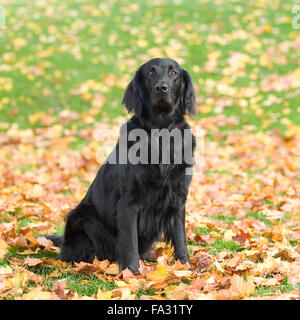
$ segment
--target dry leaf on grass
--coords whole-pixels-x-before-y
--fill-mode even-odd
[[[43,260],[36,258],[34,258],[26,257],[23,263],[24,266],[30,266],[28,267],[37,266],[43,264]]]
[[[235,275],[230,279],[231,286],[229,290],[233,293],[233,296],[237,296],[238,297],[243,298],[251,296],[251,294],[253,294],[255,290],[255,285],[253,281],[251,279],[245,280],[241,277],[237,275]]]
[[[22,300],[57,300],[57,296],[53,293],[48,291],[43,291],[43,289],[42,287],[39,287],[35,288],[30,291],[22,296]]]

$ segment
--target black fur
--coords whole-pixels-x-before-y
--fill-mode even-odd
[[[62,248],[58,258],[65,261],[77,262],[81,261],[92,262],[95,256],[100,260],[107,259],[119,263],[122,270],[127,267],[135,273],[139,268],[138,260],[147,258],[154,242],[158,240],[163,234],[166,241],[171,241],[174,246],[176,259],[180,259],[182,263],[190,263],[186,244],[185,223],[185,204],[192,175],[185,175],[185,169],[193,165],[187,163],[175,164],[173,157],[170,164],[120,164],[117,155],[117,164],[111,164],[106,161],[101,167],[83,199],[78,206],[69,212],[63,237],[47,236]],[[195,96],[191,76],[173,60],[165,58],[158,58],[151,60],[140,67],[126,89],[122,102],[133,116],[127,123],[128,134],[132,129],[143,128],[150,136],[150,130],[154,128],[173,130],[176,126],[182,132],[190,127],[184,118],[184,114],[195,115]],[[118,152],[121,144],[120,139],[113,152]],[[161,162],[162,157],[161,150],[158,143],[158,150]],[[126,141],[128,148],[133,145],[132,141]],[[176,146],[171,143],[170,147],[172,151]],[[193,136],[193,150],[195,146],[195,140]],[[183,152],[184,144],[178,152]],[[151,141],[149,137],[149,151]]]

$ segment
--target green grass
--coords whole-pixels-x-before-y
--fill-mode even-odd
[[[295,241],[290,240],[289,242],[292,247],[297,247],[300,243],[300,241],[294,240]]]
[[[274,286],[260,286],[256,287],[255,292],[251,295],[254,296],[271,296],[275,294],[277,292],[284,293],[290,291],[295,290],[300,288],[300,284],[292,285],[293,284],[288,284],[287,279],[287,277],[286,277],[282,280],[281,284]]]
[[[69,109],[82,113],[93,107],[93,103],[83,93],[73,94],[73,90],[93,79],[99,86],[88,85],[86,92],[92,96],[96,93],[104,98],[103,105],[94,116],[95,121],[100,121],[105,117],[110,121],[116,117],[125,114],[124,108],[121,104],[124,88],[138,67],[147,59],[158,55],[169,56],[181,61],[184,68],[190,72],[197,88],[197,95],[202,98],[203,104],[212,104],[208,101],[213,95],[216,100],[209,112],[198,112],[198,118],[219,114],[218,103],[224,99],[232,102],[221,110],[223,115],[239,117],[240,125],[236,127],[241,129],[244,124],[254,124],[259,131],[265,120],[271,121],[269,125],[263,126],[263,130],[278,128],[284,132],[287,124],[280,122],[284,117],[296,124],[300,124],[300,117],[298,99],[294,89],[288,89],[281,92],[264,92],[261,88],[262,79],[272,74],[284,75],[293,72],[299,64],[299,52],[292,50],[275,54],[276,58],[268,67],[261,62],[261,58],[271,46],[276,47],[285,41],[292,41],[296,35],[289,22],[277,23],[278,18],[291,16],[291,8],[296,1],[275,3],[268,1],[256,8],[256,1],[245,2],[241,0],[216,2],[195,0],[187,2],[164,2],[154,3],[144,0],[129,3],[124,0],[117,2],[99,2],[95,0],[79,1],[65,0],[62,6],[58,0],[50,0],[46,3],[11,0],[5,2],[7,28],[0,31],[0,63],[6,67],[0,73],[5,83],[12,83],[11,88],[0,88],[0,117],[2,122],[17,123],[22,127],[37,127],[41,125],[40,121],[29,121],[30,116],[37,113],[56,115],[64,109]],[[242,97],[248,106],[241,106],[241,100],[231,96],[228,90],[219,90],[218,83],[222,82],[225,78],[229,79],[228,86],[236,90],[236,96],[244,88],[255,87],[259,91],[252,97]],[[249,58],[244,64],[244,72],[228,70],[233,53],[241,53]],[[215,70],[205,69],[211,54],[219,51],[220,55],[215,58],[216,64]],[[275,101],[268,106],[262,106],[263,102],[268,100],[272,95],[283,100],[286,107],[283,107],[281,102]],[[63,126],[69,127],[73,125],[79,128],[86,126],[81,120],[75,120]],[[84,139],[79,138],[71,144],[73,148],[79,148]],[[265,25],[270,26],[268,31],[256,32]],[[215,82],[212,90],[207,84],[211,80]],[[283,63],[278,62],[283,55],[287,61]],[[244,36],[239,38],[238,31],[244,32]],[[283,108],[288,109],[288,114],[283,114]],[[115,80],[123,79],[122,85]],[[256,19],[252,20],[255,9]],[[18,28],[13,27],[18,20]],[[221,39],[230,39],[222,43]]]
[[[99,279],[96,275],[85,276],[85,275],[66,272],[62,272],[59,277],[51,277],[50,275],[54,270],[58,270],[60,269],[47,266],[48,267],[36,267],[30,268],[30,272],[31,271],[43,277],[43,286],[49,290],[51,290],[54,282],[61,280],[66,280],[66,288],[74,292],[77,292],[79,296],[93,296],[97,294],[99,288],[106,290],[111,290],[117,288],[117,286],[110,282]]]
[[[41,258],[54,259],[57,255],[56,253],[46,250],[42,250],[38,252],[35,254],[23,255],[25,254],[19,254],[27,250],[23,249],[24,248],[9,248],[9,253],[5,256],[4,260],[7,260],[11,258],[20,258],[25,259],[27,256],[33,258]]]
[[[84,296],[82,295],[91,296],[97,294],[99,288],[106,290],[111,290],[117,288],[117,286],[112,283],[102,280],[98,278],[94,275],[88,277],[83,275],[77,274],[67,274],[66,276],[67,288],[78,293],[79,296]]]
[[[0,219],[0,223],[6,223],[10,222],[13,217],[17,217],[17,224],[18,228],[26,227],[28,224],[32,222],[32,220],[28,217],[23,217],[23,215],[22,208],[17,207],[12,211],[3,212],[1,215]]]
[[[212,228],[207,227],[205,228],[197,228],[192,232],[195,233],[199,233],[207,235],[211,232],[214,231]]]
[[[266,225],[268,226],[272,226],[272,222],[270,222],[267,218],[266,220],[266,215],[262,212],[248,212],[245,216],[245,218],[249,217],[253,217],[253,218],[258,220],[262,222]]]
[[[212,170],[208,171],[205,171],[205,175],[209,177],[214,177],[216,175],[221,174],[219,175],[224,174],[232,174],[229,171],[225,170]]]
[[[213,214],[209,216],[211,217],[209,218],[211,218],[215,220],[219,220],[227,224],[229,224],[236,220],[236,217],[232,216],[225,216],[221,214]]]
[[[216,241],[209,246],[213,248],[212,249],[208,254],[215,255],[223,250],[226,250],[232,253],[236,253],[241,251],[245,249],[244,248],[240,243],[233,241],[226,241],[218,239]]]
[[[290,220],[290,218],[292,214],[292,212],[286,212],[281,220],[281,223],[285,223],[289,218]]]
[[[136,300],[140,300],[140,298],[142,295],[146,295],[150,296],[155,294],[155,289],[153,288],[148,289],[140,288],[136,296]]]
[[[93,296],[97,294],[99,288],[106,290],[111,290],[118,287],[111,282],[100,279],[95,275],[86,276],[81,274],[74,273],[62,271],[57,267],[53,267],[48,265],[29,267],[28,270],[38,275],[42,276],[43,282],[44,287],[50,290],[55,282],[59,280],[65,280],[67,285],[67,289],[77,292],[79,296]],[[9,260],[13,258],[24,259],[27,257],[34,258],[39,258],[54,259],[58,254],[45,250],[43,250],[35,254],[25,255],[20,253],[25,250],[21,248],[10,248],[8,253],[0,264],[0,266],[4,266],[9,265]],[[56,270],[60,276],[51,277],[51,273]],[[35,286],[33,282],[29,283],[29,287]]]

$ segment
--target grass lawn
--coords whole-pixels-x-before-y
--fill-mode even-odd
[[[286,76],[299,72],[299,52],[293,43],[299,42],[299,32],[291,27],[291,7],[297,2],[263,1],[217,1],[152,1],[129,2],[125,1],[59,1],[55,0],[30,2],[7,0],[4,5],[6,12],[6,29],[0,31],[0,57],[1,67],[0,116],[2,122],[16,122],[22,127],[32,127],[47,123],[46,115],[55,116],[65,109],[83,113],[95,108],[92,119],[85,117],[87,123],[105,118],[112,119],[126,113],[120,104],[124,89],[137,67],[152,57],[167,56],[178,60],[191,74],[197,89],[199,118],[221,113],[227,116],[237,116],[244,124],[253,124],[259,129],[279,128],[284,129],[290,122],[300,124],[299,101],[299,91],[285,83],[289,81]],[[273,75],[279,78],[274,82],[282,82],[275,91],[271,90],[271,81],[266,80]],[[74,120],[75,125],[80,127],[85,125],[82,121]]]

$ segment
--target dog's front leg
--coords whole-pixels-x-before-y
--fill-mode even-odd
[[[134,273],[139,273],[139,257],[138,244],[137,221],[138,211],[135,207],[130,205],[125,201],[120,201],[118,207],[117,215],[118,237],[118,246],[117,250],[118,254],[118,261],[122,270],[127,268]]]
[[[182,209],[178,209],[178,213],[176,215],[176,219],[172,229],[172,232],[170,236],[173,245],[175,250],[175,260],[179,259],[182,264],[188,263],[191,267],[191,265],[187,248],[186,238],[185,225],[185,208],[180,208]]]

